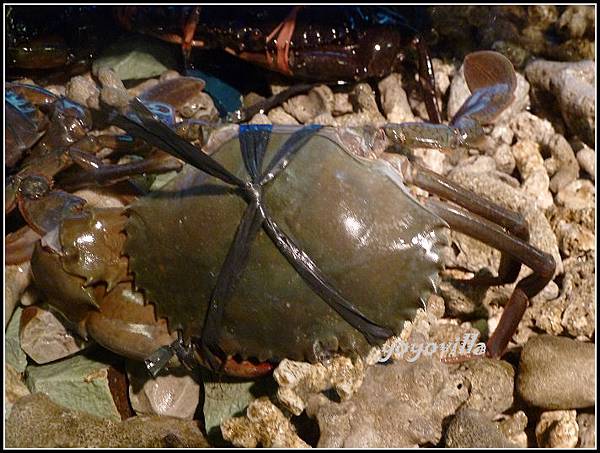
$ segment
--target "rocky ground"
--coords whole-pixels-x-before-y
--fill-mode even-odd
[[[395,355],[390,363],[378,363],[382,350],[374,349],[367,359],[336,357],[319,365],[283,360],[272,376],[256,381],[243,381],[177,370],[149,379],[140,363],[120,359],[68,331],[32,288],[29,265],[6,266],[5,307],[5,401],[6,445],[10,447],[244,446],[287,447],[405,447],[428,446],[469,447],[594,447],[595,442],[595,54],[585,57],[587,37],[594,23],[585,7],[570,7],[558,14],[551,6],[528,11],[542,25],[525,27],[529,45],[510,46],[518,73],[515,101],[486,132],[487,139],[480,148],[458,150],[452,153],[422,149],[410,150],[420,163],[475,192],[523,215],[530,225],[530,243],[553,256],[557,264],[553,279],[531,302],[503,360],[482,359],[447,365],[434,354],[409,362]],[[472,332],[485,339],[493,332],[515,284],[492,288],[472,288],[454,281],[486,270],[495,273],[500,253],[460,233],[449,232],[450,243],[445,252],[446,268],[440,290],[399,337],[412,343],[445,342]],[[379,125],[427,119],[424,104],[405,74],[391,74],[374,86],[363,82],[335,91],[323,84],[251,119],[254,124],[321,124],[329,126]],[[121,105],[154,85],[179,76],[172,68],[140,64],[134,78],[150,78],[140,85],[124,88],[125,75],[113,60],[98,60],[90,74],[73,78],[66,85],[45,87],[89,106],[97,106],[99,98],[111,105]],[[446,57],[433,59],[440,99],[447,119],[453,117],[469,94],[460,60]],[[539,27],[557,27],[565,37],[562,49],[536,49]],[[191,112],[179,111],[182,116],[215,120],[217,113],[209,95],[202,93]],[[585,54],[581,58],[560,58],[565,49]],[[489,38],[500,51],[508,41]],[[427,197],[427,192],[411,187],[415,197]],[[523,58],[523,51],[539,56],[534,59]],[[244,102],[254,103],[259,97],[251,94]],[[531,272],[523,266],[519,279]],[[273,85],[274,94],[285,87]]]

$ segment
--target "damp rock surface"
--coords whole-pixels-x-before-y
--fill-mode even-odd
[[[12,448],[162,448],[167,447],[192,448],[204,448],[209,446],[195,421],[189,421],[166,417],[133,417],[122,422],[96,417],[87,413],[65,408],[55,403],[43,393],[36,393],[19,400],[15,405],[5,426],[6,446]]]

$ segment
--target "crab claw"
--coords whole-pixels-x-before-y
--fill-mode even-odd
[[[463,123],[475,121],[480,124],[486,124],[490,123],[513,102],[515,89],[517,84],[516,74],[510,61],[502,55],[493,51],[479,51],[466,55],[464,62],[464,75],[467,84],[472,93],[451,121],[451,125],[455,127],[461,127]]]

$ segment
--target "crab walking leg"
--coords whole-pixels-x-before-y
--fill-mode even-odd
[[[494,358],[502,356],[508,343],[515,332],[527,306],[529,300],[540,292],[553,277],[555,269],[555,262],[552,256],[539,250],[531,245],[516,237],[510,235],[497,225],[459,207],[454,206],[432,199],[427,202],[428,207],[448,223],[450,227],[485,243],[511,256],[529,267],[533,270],[533,274],[519,281],[505,308],[496,330],[487,342],[487,355]]]
[[[529,241],[529,231],[527,223],[523,217],[517,213],[504,208],[478,195],[467,190],[438,174],[415,164],[409,172],[407,181],[429,192],[454,203],[501,226],[513,235],[525,242]],[[492,286],[514,282],[518,276],[522,263],[508,254],[502,253],[497,277],[488,276],[474,277],[468,281],[473,284]]]
[[[421,147],[443,149],[451,149],[461,146],[476,146],[484,134],[481,124],[489,124],[512,103],[517,83],[514,69],[508,59],[500,54],[489,51],[482,51],[472,53],[466,56],[464,62],[464,73],[467,84],[472,93],[463,104],[448,125],[420,123],[412,123],[390,124],[385,126],[384,130],[389,138],[395,143],[409,147]]]
[[[75,163],[85,170],[85,172],[66,177],[61,180],[61,184],[66,188],[74,190],[93,184],[110,185],[124,180],[131,176],[146,174],[157,174],[166,173],[170,171],[179,171],[182,166],[180,161],[167,155],[150,157],[140,161],[124,164],[109,164],[103,163],[101,159],[80,150],[71,148],[68,153]]]

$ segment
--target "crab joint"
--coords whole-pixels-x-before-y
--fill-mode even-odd
[[[144,360],[146,366],[149,373],[155,378],[161,370],[165,368],[171,359],[172,359],[175,355],[184,366],[189,367],[192,362],[193,364],[193,350],[191,344],[186,345],[180,332],[177,339],[169,345],[166,345],[159,348]]]

